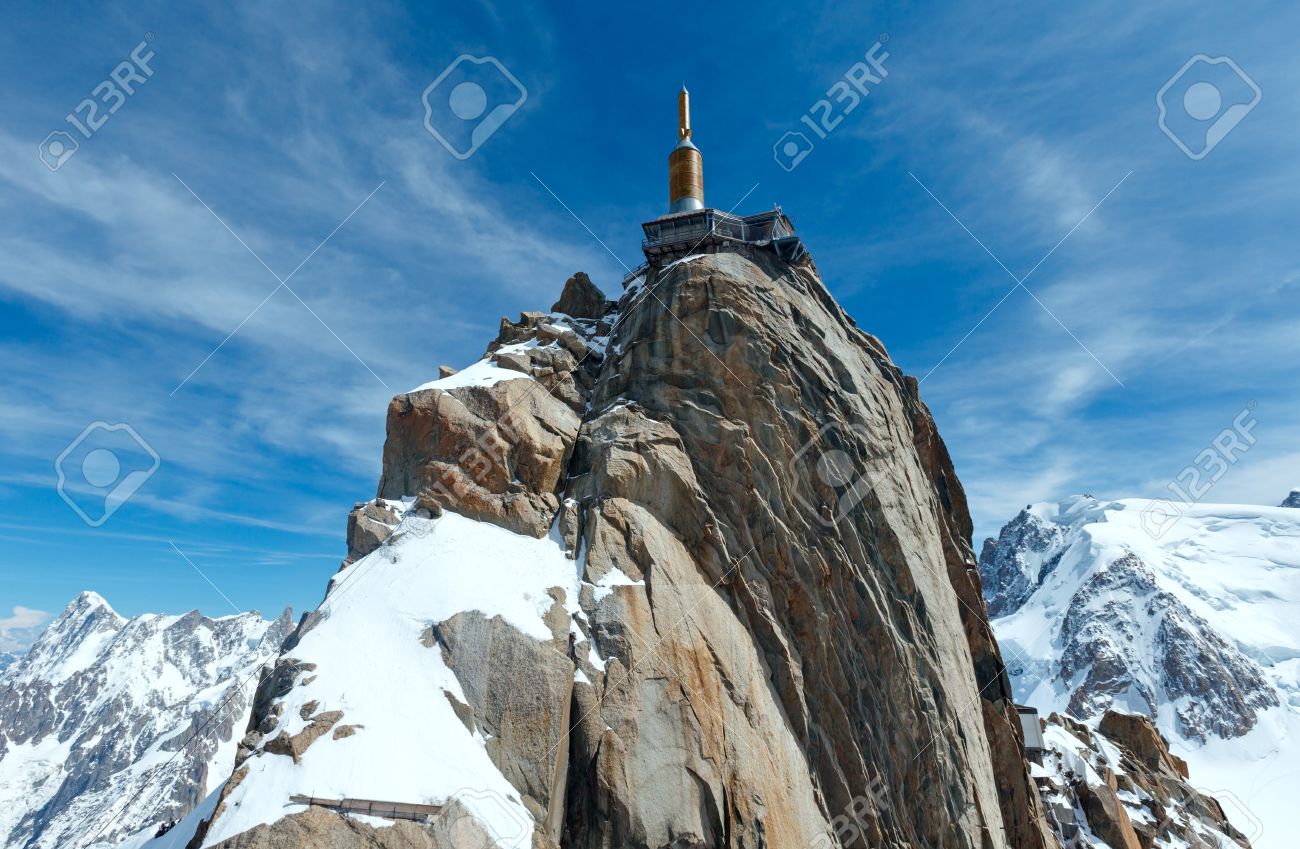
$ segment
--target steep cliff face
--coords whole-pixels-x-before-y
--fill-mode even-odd
[[[274,656],[293,623],[288,612],[271,622],[255,613],[212,619],[195,612],[182,616],[145,615],[124,619],[95,593],[82,593],[56,618],[30,650],[0,675],[0,844],[7,848],[115,845],[152,836],[158,823],[182,817],[222,781],[250,711],[252,687],[240,685]]]
[[[260,694],[239,763],[210,825],[201,828],[194,845],[241,847],[309,846],[326,830],[332,846],[453,845],[454,833],[490,834],[499,845],[548,847],[870,846],[1037,849],[1049,845],[1010,701],[1010,686],[983,610],[964,494],[916,386],[834,303],[808,260],[793,266],[758,250],[693,256],[631,280],[619,303],[606,302],[583,276],[572,278],[554,311],[505,322],[482,362],[393,399],[378,499],[358,506],[349,522],[350,553],[320,609],[299,628]],[[423,825],[373,817],[359,800],[432,806]]]

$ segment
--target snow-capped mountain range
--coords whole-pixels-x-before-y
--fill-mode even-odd
[[[7,849],[82,849],[89,846],[134,846],[152,837],[158,824],[184,815],[224,779],[245,726],[258,671],[274,655],[292,626],[290,610],[271,622],[254,612],[213,619],[192,612],[183,616],[143,615],[128,619],[117,614],[102,597],[87,591],[70,603],[29,650],[0,672],[0,845]]]
[[[1259,819],[1264,825],[1255,847],[1290,846],[1283,825],[1300,786],[1295,764],[1300,752],[1300,511],[1285,507],[1202,504],[1169,511],[1167,502],[1136,500],[1105,501],[1079,495],[1057,503],[1031,504],[1003,528],[997,540],[986,541],[979,565],[991,616],[1018,699],[1043,711],[1060,711],[1096,723],[1108,708],[1150,716],[1191,768],[1192,781],[1220,798],[1235,822]]]

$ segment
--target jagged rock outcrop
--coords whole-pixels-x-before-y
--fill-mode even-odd
[[[152,834],[158,824],[184,816],[228,775],[233,748],[249,715],[252,686],[245,683],[275,653],[293,624],[289,610],[271,622],[254,613],[211,619],[194,612],[182,616],[146,615],[123,619],[96,593],[82,593],[53,621],[32,648],[0,676],[0,844],[8,848],[88,845],[97,839],[111,846],[136,833]]]
[[[588,275],[583,272],[578,272],[566,281],[560,298],[551,308],[552,313],[558,313],[579,319],[600,319],[615,310],[617,306],[614,302],[608,301],[602,291],[593,284]]]
[[[351,519],[349,564],[335,579],[317,618],[301,626],[257,702],[249,732],[292,739],[321,710],[361,729],[341,741],[319,734],[294,760],[252,736],[231,789],[194,845],[225,847],[382,846],[387,838],[289,803],[283,792],[463,806],[494,833],[523,820],[532,847],[791,847],[847,845],[1039,849],[1051,845],[1025,762],[1009,684],[981,599],[965,497],[914,380],[895,368],[878,340],[858,329],[829,296],[810,261],[789,265],[767,250],[694,256],[633,280],[615,307],[575,274],[552,314],[530,313],[503,324],[484,361],[393,399],[378,499]],[[421,769],[398,782],[384,769],[413,758]],[[419,703],[422,727],[401,725]],[[386,690],[388,704],[361,694]]]
[[[1051,824],[1065,847],[1092,847],[1098,838],[1112,849],[1150,849],[1173,846],[1206,849],[1251,845],[1246,836],[1229,823],[1218,801],[1189,784],[1187,765],[1171,753],[1165,740],[1146,716],[1106,711],[1097,728],[1055,713],[1044,724],[1045,754],[1034,772]]]
[[[344,568],[379,548],[387,538],[399,520],[399,516],[393,507],[380,500],[357,503],[348,516],[346,538],[348,553],[342,565]]]
[[[1026,509],[1005,525],[996,540],[986,539],[979,562],[980,573],[990,616],[995,618],[1018,610],[1055,566],[1065,534],[1065,527],[1043,519]]]
[[[1292,490],[1280,505],[1281,507],[1296,508],[1300,508],[1300,487]]]

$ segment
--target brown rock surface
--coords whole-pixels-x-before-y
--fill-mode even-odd
[[[287,816],[272,824],[259,826],[222,843],[223,849],[488,849],[493,846],[492,836],[480,828],[472,817],[456,817],[452,811],[428,824],[398,820],[379,828],[362,820],[320,807],[313,806],[304,811]]]
[[[1149,718],[1143,715],[1123,713],[1109,709],[1103,716],[1098,728],[1108,738],[1118,744],[1150,770],[1180,774],[1185,773],[1186,763],[1180,767],[1168,748],[1168,744]]]
[[[264,751],[274,754],[290,755],[296,763],[301,761],[303,753],[318,739],[331,730],[343,716],[343,712],[335,710],[318,714],[312,718],[304,729],[293,735],[283,731],[265,744]]]
[[[539,643],[523,636],[498,617],[489,620],[473,610],[440,623],[439,628],[446,664],[455,672],[469,702],[478,728],[487,736],[486,751],[503,774],[520,793],[524,803],[538,821],[548,823],[547,838],[557,841],[564,795],[554,791],[564,786],[568,750],[554,745],[569,729],[574,666],[564,651],[567,645],[567,614],[564,618],[565,632],[549,643]]]
[[[614,306],[592,282],[585,272],[577,272],[566,282],[560,298],[551,308],[552,312],[562,313],[575,318],[588,319],[599,319],[609,312]]]
[[[522,379],[445,390],[434,388],[398,396],[389,406],[388,438],[384,450],[384,472],[379,493],[380,498],[395,499],[427,492],[464,515],[494,522],[515,531],[541,537],[546,533],[559,506],[557,495],[580,420],[572,410],[532,380]]]
[[[347,538],[348,554],[343,563],[344,567],[375,551],[387,539],[398,519],[393,509],[384,504],[373,501],[357,504],[349,514],[347,526]]]
[[[1085,783],[1080,785],[1079,796],[1091,830],[1114,849],[1140,849],[1138,839],[1130,819],[1113,788],[1105,784],[1092,785]]]
[[[719,254],[676,266],[642,305],[622,320],[617,337],[621,357],[607,359],[575,451],[570,495],[586,506],[587,580],[597,581],[615,566],[633,579],[646,574],[651,598],[636,590],[610,596],[592,619],[596,646],[633,669],[626,684],[609,672],[601,715],[617,733],[620,715],[637,716],[683,700],[718,727],[707,729],[728,747],[722,761],[737,768],[703,772],[723,828],[734,836],[761,832],[781,846],[812,824],[793,793],[762,794],[766,804],[789,831],[779,833],[752,811],[721,801],[747,798],[764,774],[793,768],[750,753],[787,741],[808,765],[808,779],[795,767],[790,785],[811,782],[827,822],[854,804],[880,773],[887,791],[862,817],[868,838],[900,845],[1006,845],[998,785],[1031,809],[1014,824],[1012,846],[1043,846],[1030,787],[1018,749],[997,776],[979,701],[973,646],[987,676],[1002,676],[969,556],[969,519],[945,450],[915,393],[875,339],[857,330],[828,296],[810,264],[792,268],[764,255]],[[615,838],[641,840],[638,823],[660,815],[660,800],[638,798],[604,779],[627,769],[601,769],[599,753],[609,750],[607,736],[577,740],[569,807],[575,834],[606,812],[627,816],[626,833],[615,819]],[[837,491],[819,476],[809,442],[818,450],[844,450],[856,474],[874,484],[863,498]],[[735,636],[760,666],[774,702],[746,688],[753,678]],[[676,694],[637,687],[661,677],[685,682],[690,689]],[[680,597],[683,607],[705,598],[675,631],[671,604]],[[630,746],[614,749],[619,764],[648,757]],[[696,774],[685,758],[663,764],[673,773]],[[996,716],[1005,744],[1019,732]],[[835,524],[824,526],[818,507],[830,503]],[[708,817],[696,833],[708,843]]]

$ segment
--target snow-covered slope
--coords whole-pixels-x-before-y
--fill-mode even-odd
[[[1300,784],[1296,764],[1300,754],[1300,512],[1284,507],[1203,504],[1186,508],[1172,524],[1164,503],[1139,500],[1103,501],[1080,495],[1061,502],[1031,505],[1004,527],[996,544],[987,544],[979,566],[995,627],[1019,699],[1042,710],[1065,712],[1095,722],[1107,708],[1150,715],[1191,767],[1192,781],[1232,807],[1244,808],[1233,820],[1256,816],[1266,825],[1256,847],[1290,846],[1284,826]]]
[[[292,625],[289,610],[273,623],[254,613],[211,619],[194,612],[181,616],[145,615],[125,620],[95,593],[83,593],[67,606],[31,648],[0,675],[0,846],[79,849],[95,842],[111,847],[137,833],[151,835],[159,822],[182,817],[227,775],[238,737],[243,733],[258,669],[274,655]]]
[[[7,652],[0,652],[0,672],[2,672],[19,659],[19,655]]]
[[[323,604],[308,622],[328,620],[328,627],[307,627],[292,652],[299,670],[275,732],[292,738],[327,721],[326,732],[312,739],[310,757],[253,757],[243,762],[249,771],[226,799],[227,814],[217,819],[203,842],[206,847],[306,807],[284,804],[291,794],[328,798],[349,797],[425,804],[442,802],[468,786],[488,791],[467,801],[473,811],[501,837],[515,837],[523,849],[530,845],[534,818],[486,751],[487,742],[481,730],[468,728],[455,708],[471,701],[448,666],[429,627],[465,611],[478,611],[487,620],[497,617],[537,641],[551,641],[554,600],[547,589],[565,587],[570,614],[577,613],[578,571],[556,537],[536,539],[448,512],[437,519],[422,517],[407,504],[393,503],[405,514],[384,546],[338,573]],[[395,690],[393,680],[407,682]]]

